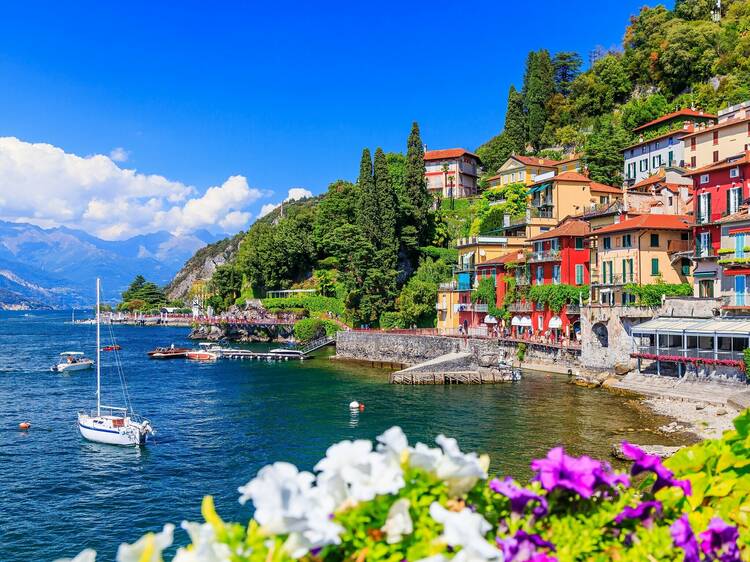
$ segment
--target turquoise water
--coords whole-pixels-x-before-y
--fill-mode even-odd
[[[566,385],[564,376],[527,375],[521,383],[478,386],[388,386],[388,372],[330,360],[326,353],[307,362],[269,363],[224,361],[211,364],[149,360],[144,352],[158,345],[188,345],[186,328],[114,327],[117,340],[121,345],[130,392],[137,411],[150,419],[158,430],[156,442],[143,449],[98,445],[81,440],[76,427],[76,411],[94,406],[95,378],[93,370],[63,375],[48,371],[59,352],[74,348],[94,354],[94,326],[67,325],[68,314],[0,312],[0,562],[47,561],[91,547],[100,551],[100,560],[112,560],[118,543],[134,540],[146,531],[159,529],[163,523],[200,519],[200,500],[204,494],[214,494],[219,512],[226,519],[247,520],[250,508],[238,504],[236,490],[267,463],[285,459],[309,470],[334,440],[374,437],[392,425],[401,425],[411,440],[431,441],[440,432],[457,437],[462,448],[490,453],[494,470],[526,478],[529,461],[560,442],[575,452],[606,456],[612,443],[626,437],[640,443],[654,442],[649,431],[628,432],[628,428],[653,427],[659,420],[644,417],[615,395]],[[103,401],[118,406],[119,386],[113,373],[105,371]],[[347,405],[354,398],[367,404],[365,412],[352,418]],[[26,434],[16,428],[23,419],[33,423]],[[183,544],[187,537],[179,530],[175,539]]]

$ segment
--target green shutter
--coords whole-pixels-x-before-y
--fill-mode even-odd
[[[651,263],[651,274],[654,275],[658,275],[659,273],[659,262],[658,258],[652,258]]]

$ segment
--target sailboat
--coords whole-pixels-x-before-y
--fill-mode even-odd
[[[96,393],[97,404],[96,411],[91,413],[78,412],[78,425],[80,433],[85,439],[95,442],[116,445],[144,445],[149,435],[156,433],[148,420],[143,419],[132,411],[129,402],[123,376],[120,369],[121,381],[125,391],[126,407],[118,407],[103,405],[101,401],[101,374],[100,307],[100,281],[97,277],[96,288],[96,346],[97,350],[96,367],[96,378],[97,382]]]

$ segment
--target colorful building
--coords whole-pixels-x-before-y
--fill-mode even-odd
[[[654,174],[664,167],[685,167],[685,151],[683,140],[686,136],[693,132],[696,125],[715,122],[716,116],[689,109],[683,109],[666,115],[633,129],[634,133],[639,135],[639,141],[623,149],[624,159],[623,175],[626,186],[631,186]]]
[[[625,195],[627,211],[634,213],[674,214],[679,215],[693,214],[693,182],[691,178],[682,175],[684,171],[672,168],[666,168],[626,189]]]
[[[481,162],[478,156],[462,148],[435,150],[425,151],[424,159],[425,163],[425,173],[428,191],[433,194],[445,198],[460,198],[472,196],[477,194],[478,178],[481,174]]]
[[[736,212],[722,218],[717,221],[721,229],[721,243],[718,252],[719,258],[717,263],[720,267],[720,280],[721,296],[724,300],[723,308],[726,314],[737,315],[747,315],[750,310],[750,213],[747,206],[743,206]]]
[[[696,281],[695,288],[695,295],[701,297],[711,297],[718,296],[720,292],[721,268],[717,262],[721,245],[721,226],[719,220],[740,210],[741,203],[750,195],[750,184],[747,179],[750,163],[750,152],[744,152],[685,174],[693,180],[694,194],[695,218],[694,234],[695,246],[694,258],[696,265],[693,273]]]
[[[497,175],[488,178],[489,187],[497,187],[507,185],[513,183],[523,183],[527,185],[532,185],[541,178],[552,177],[557,173],[559,161],[529,156],[522,156],[512,155],[503,164],[498,171]],[[573,164],[574,160],[568,163]]]
[[[718,111],[718,122],[702,124],[695,127],[693,131],[683,137],[686,166],[692,169],[699,169],[719,162],[734,155],[742,153],[750,148],[750,101]]]
[[[634,302],[634,296],[622,290],[625,284],[632,283],[643,285],[651,284],[661,281],[672,284],[691,282],[691,260],[683,253],[690,248],[691,217],[680,215],[645,214],[635,216],[591,232],[589,236],[592,246],[591,273],[592,302],[611,305],[626,305]]]

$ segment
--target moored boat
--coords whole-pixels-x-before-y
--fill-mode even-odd
[[[78,412],[78,426],[82,437],[93,442],[116,445],[144,445],[149,435],[153,435],[155,431],[148,420],[142,418],[133,412],[118,355],[114,354],[121,380],[126,407],[120,407],[101,405],[101,367],[100,354],[102,349],[100,339],[100,299],[99,280],[97,278],[96,336],[97,351],[96,374],[96,411],[90,413]]]
[[[209,343],[199,343],[199,348],[194,350],[189,350],[185,355],[187,359],[198,361],[216,361],[221,355],[221,348],[215,344]]]
[[[59,363],[50,368],[52,371],[61,372],[69,372],[89,369],[94,366],[93,360],[86,358],[83,352],[72,351],[61,352]]]
[[[170,359],[184,357],[190,350],[187,348],[183,348],[175,347],[173,343],[170,347],[158,347],[146,354],[153,359]]]
[[[113,344],[115,345],[110,345],[104,346],[100,349],[103,351],[116,351],[121,350],[121,346],[117,344]]]

